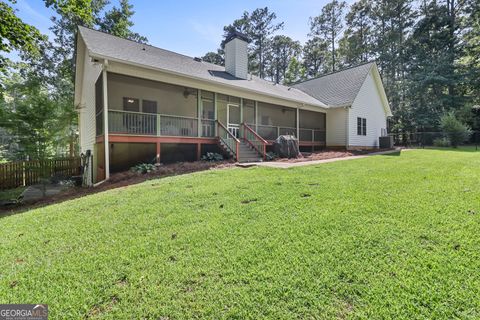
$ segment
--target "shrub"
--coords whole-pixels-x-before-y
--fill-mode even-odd
[[[224,159],[222,155],[217,153],[211,152],[207,152],[207,154],[203,156],[202,156],[201,160],[206,161],[213,161],[211,162],[218,161],[222,161]]]
[[[131,168],[132,171],[143,174],[149,173],[155,170],[156,169],[155,165],[147,163],[141,163],[143,164],[139,164]]]
[[[460,144],[466,141],[470,137],[471,133],[471,129],[456,118],[453,112],[445,114],[441,117],[440,121],[441,129],[445,132],[446,136],[450,142],[451,146],[456,147]]]
[[[450,145],[450,140],[448,138],[444,137],[442,138],[437,138],[433,140],[433,145],[436,147],[449,147]]]

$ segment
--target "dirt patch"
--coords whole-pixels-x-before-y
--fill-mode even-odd
[[[155,171],[144,174],[137,173],[132,171],[128,171],[112,174],[109,180],[96,187],[86,188],[70,188],[59,194],[43,198],[35,202],[21,203],[15,206],[10,206],[7,208],[0,208],[0,217],[25,211],[30,209],[77,198],[96,193],[112,189],[140,183],[148,180],[201,171],[234,167],[234,163],[226,161],[216,162],[199,161],[197,162],[183,162],[160,166]]]

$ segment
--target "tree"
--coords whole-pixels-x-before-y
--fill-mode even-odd
[[[276,35],[272,40],[269,47],[270,51],[269,57],[266,61],[267,66],[271,78],[274,82],[279,83],[284,79],[291,60],[299,55],[301,51],[301,46],[299,41],[293,41],[290,37],[282,35]]]
[[[257,74],[261,78],[265,78],[265,66],[266,68],[265,54],[268,49],[268,44],[271,40],[272,34],[283,28],[284,23],[275,23],[276,15],[275,13],[269,11],[268,7],[263,8],[257,8],[252,13],[244,12],[241,18],[236,20],[230,25],[224,27],[224,38],[226,38],[230,32],[234,30],[245,34],[251,39],[250,54],[254,59],[250,59],[250,70]],[[224,41],[222,41],[222,48],[224,48]]]
[[[346,25],[346,29],[339,43],[339,54],[342,58],[345,65],[350,66],[369,61],[371,56],[372,46],[372,39],[371,3],[366,0],[360,0],[352,5],[350,10],[347,14],[345,19]]]
[[[301,80],[305,80],[305,69],[301,64],[296,57],[292,57],[288,66],[288,70],[286,72],[284,80],[284,84],[289,85]]]
[[[458,120],[453,112],[448,113],[443,115],[440,119],[440,125],[442,129],[445,133],[448,139],[452,146],[456,148],[459,145],[469,139],[471,133],[471,129],[467,126]]]
[[[0,2],[0,17],[1,23],[0,28],[0,72],[5,72],[6,63],[8,59],[1,54],[3,52],[8,53],[14,50],[19,50],[36,56],[40,54],[39,49],[39,42],[45,39],[36,28],[28,24],[24,23],[21,19],[17,17],[14,10],[5,2]]]
[[[103,19],[99,23],[100,30],[120,37],[143,43],[147,43],[148,42],[147,38],[135,32],[130,29],[134,24],[131,19],[135,12],[133,9],[133,5],[129,4],[129,0],[120,0],[120,8],[114,7],[109,11],[105,13]]]
[[[207,62],[222,66],[224,65],[224,59],[222,54],[221,53],[220,49],[216,51],[218,52],[207,52],[202,58],[202,60]]]
[[[346,2],[342,1],[334,0],[324,6],[320,15],[309,19],[310,21],[311,36],[322,37],[329,42],[331,53],[331,70],[336,71],[336,46],[337,39],[341,32],[343,27],[343,18]]]
[[[55,144],[55,138],[58,132],[63,130],[64,123],[61,122],[59,118],[61,111],[59,106],[44,87],[41,81],[31,74],[24,76],[17,72],[10,74],[10,79],[4,81],[6,86],[5,97],[1,102],[1,107],[3,114],[3,127],[7,129],[17,144],[22,147],[18,150],[17,158],[44,159],[55,154],[58,145]],[[22,68],[29,69],[23,63]]]
[[[326,60],[328,56],[328,43],[321,38],[317,37],[308,40],[303,47],[303,64],[307,77],[314,77],[318,76],[322,72],[326,72]]]

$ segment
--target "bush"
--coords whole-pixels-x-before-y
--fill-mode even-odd
[[[450,142],[451,146],[456,147],[461,144],[468,140],[471,134],[471,129],[456,118],[453,112],[445,114],[441,117],[440,121],[441,129],[445,132],[446,136]]]
[[[436,147],[450,147],[450,140],[448,138],[444,137],[445,138],[437,138],[433,140],[433,145]]]
[[[131,168],[132,171],[143,174],[149,173],[153,171],[155,171],[156,168],[155,165],[147,163],[141,163],[143,164],[139,164]]]
[[[207,154],[203,156],[202,156],[201,160],[206,161],[213,161],[211,162],[218,161],[222,161],[224,159],[222,155],[217,153],[211,152],[207,152]]]

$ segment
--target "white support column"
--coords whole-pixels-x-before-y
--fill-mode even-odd
[[[255,131],[258,132],[258,101],[255,101],[255,124],[254,122],[255,126]]]
[[[198,137],[201,137],[202,135],[202,120],[201,122],[202,114],[202,99],[201,94],[202,96],[202,92],[199,88],[197,94],[197,109],[198,133]]]
[[[300,111],[298,107],[296,109],[296,136],[299,141],[300,134],[299,129],[300,129],[299,126],[299,111]]]
[[[217,98],[217,94],[215,91],[214,96],[214,120],[217,121],[218,119],[218,113]],[[219,136],[218,135],[218,130],[216,122],[214,125],[215,137]]]
[[[243,105],[243,98],[240,98],[240,123],[243,123],[244,122],[244,118],[243,113],[244,112],[243,107],[244,103]]]
[[[105,152],[104,150],[105,156],[105,180],[108,180],[110,176],[109,158],[109,152],[110,148],[109,143],[108,109],[108,95],[107,76],[107,72],[108,60],[105,60],[103,66],[102,74],[103,94],[103,103],[104,111],[103,109],[104,117],[104,144]]]

